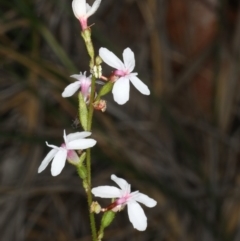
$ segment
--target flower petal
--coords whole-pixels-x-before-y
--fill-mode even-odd
[[[86,4],[86,12],[88,13],[90,11],[91,7],[87,2]]]
[[[69,77],[74,78],[80,81],[81,81],[81,80],[83,77],[86,78],[85,74],[83,75],[80,71],[80,74],[74,74]]]
[[[137,202],[133,201],[127,204],[128,208],[128,214],[130,222],[132,223],[134,228],[140,231],[144,231],[146,229],[147,225],[147,218],[142,208]]]
[[[86,17],[89,17],[95,13],[99,7],[99,6],[101,2],[101,0],[95,0],[95,1],[92,6],[87,12]]]
[[[60,148],[56,154],[52,162],[51,168],[51,172],[52,176],[56,176],[60,174],[65,165],[67,154],[67,150],[63,148]]]
[[[123,53],[123,59],[125,67],[128,71],[129,73],[132,72],[135,66],[135,57],[133,52],[130,48],[126,48]]]
[[[119,187],[123,190],[125,190],[129,192],[130,192],[130,190],[126,190],[130,186],[128,182],[125,180],[121,178],[119,178],[115,175],[113,175],[115,174],[111,175],[111,180],[112,180],[117,184],[118,184]]]
[[[81,86],[81,82],[80,81],[76,81],[76,82],[69,84],[64,90],[62,94],[62,98],[63,96],[64,98],[72,96],[80,87]]]
[[[123,62],[112,52],[107,49],[102,47],[99,51],[99,55],[105,63],[114,68],[118,70],[125,70],[125,68]]]
[[[65,129],[64,129],[63,133],[63,137],[65,145],[66,145],[68,141],[67,142],[67,137]]]
[[[129,77],[131,82],[135,87],[139,91],[143,94],[146,95],[150,95],[150,91],[148,87],[137,77],[134,75],[130,75]]]
[[[115,83],[112,91],[114,99],[117,103],[121,105],[126,103],[129,99],[129,94],[130,88],[129,79],[124,77],[120,77]]]
[[[78,18],[78,19],[86,14],[86,0],[73,0],[72,3],[72,7],[75,17]]]
[[[40,165],[38,169],[38,173],[42,172],[47,166],[52,159],[58,151],[57,149],[52,149],[46,156]]]
[[[84,132],[80,132],[72,133],[67,135],[67,140],[68,142],[79,139],[82,139],[91,135],[91,132],[83,131]]]
[[[77,150],[81,150],[86,149],[92,147],[96,144],[96,140],[92,139],[77,139],[79,140],[75,140],[68,142],[67,147],[67,149]]]
[[[60,148],[56,146],[51,144],[50,143],[49,145],[47,141],[46,144],[47,146],[57,150]]]
[[[91,82],[90,78],[86,78],[82,80],[81,85],[81,93],[85,96],[86,96],[91,93],[91,89],[90,85],[91,87]]]
[[[121,190],[119,188],[111,186],[100,186],[98,187],[92,188],[92,194],[96,196],[96,197],[107,198],[117,198],[121,197]]]
[[[137,201],[147,206],[148,207],[152,208],[152,207],[156,206],[157,202],[153,199],[146,195],[141,193],[138,193],[136,196],[135,201]]]

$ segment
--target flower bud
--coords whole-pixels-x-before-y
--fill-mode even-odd
[[[101,209],[101,207],[98,202],[92,202],[90,210],[92,214],[93,212],[97,214],[100,213]]]
[[[97,56],[95,60],[96,65],[100,65],[102,62],[102,60],[100,56]]]
[[[102,110],[100,111],[105,112],[107,107],[106,101],[104,100],[100,100],[98,101],[97,101],[93,103],[94,109],[98,110]]]

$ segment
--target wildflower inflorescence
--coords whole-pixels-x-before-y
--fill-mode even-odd
[[[129,100],[130,90],[130,81],[138,91],[145,95],[149,95],[151,90],[136,76],[139,74],[133,71],[135,67],[135,57],[133,52],[130,48],[126,48],[123,52],[123,62],[113,53],[106,48],[102,47],[99,50],[99,56],[95,56],[94,50],[91,38],[91,31],[87,22],[89,17],[96,12],[100,5],[101,0],[95,0],[91,8],[86,2],[86,0],[72,0],[72,6],[75,17],[79,20],[82,30],[82,37],[85,42],[86,48],[90,58],[90,74],[88,77],[86,71],[71,75],[76,81],[66,86],[62,94],[62,98],[70,97],[78,92],[79,110],[79,114],[78,119],[84,131],[66,135],[65,129],[63,135],[64,143],[59,147],[46,143],[48,147],[52,148],[42,162],[38,169],[38,173],[42,172],[52,160],[51,169],[51,174],[55,176],[59,175],[65,166],[66,160],[70,163],[76,166],[78,175],[83,181],[83,186],[87,194],[90,213],[90,219],[93,241],[100,240],[104,237],[104,230],[113,220],[117,211],[121,211],[127,205],[129,220],[137,230],[142,231],[146,229],[147,225],[147,218],[139,202],[149,207],[154,207],[157,202],[153,199],[138,191],[132,192],[129,184],[125,180],[114,175],[110,177],[120,188],[109,186],[102,186],[91,188],[91,161],[90,148],[96,144],[96,139],[86,138],[91,135],[91,129],[93,113],[94,109],[104,112],[107,107],[106,102],[102,97],[112,91],[113,97],[116,102],[121,105],[125,104]],[[107,208],[101,208],[97,202],[92,202],[92,194],[98,197],[115,199]],[[100,211],[104,212],[102,219],[100,228],[97,235],[93,213],[99,213]],[[112,74],[108,77],[102,75],[102,61],[113,68]],[[103,81],[103,85],[97,93],[94,83],[99,83],[99,80]]]

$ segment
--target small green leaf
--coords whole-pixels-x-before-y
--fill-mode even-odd
[[[110,81],[106,83],[100,90],[96,100],[99,100],[101,96],[103,96],[110,92],[112,90],[113,86],[114,83],[113,83]]]
[[[77,167],[77,171],[79,175],[82,179],[85,179],[87,176],[87,170],[85,166],[84,167],[83,163],[86,157],[86,152],[83,152],[80,157],[79,160],[79,161],[76,166]]]
[[[83,180],[86,179],[87,175],[87,170],[85,166],[83,165],[81,166],[77,166],[77,171],[79,175]]]
[[[79,116],[80,122],[82,126],[85,131],[87,130],[88,112],[87,106],[83,96],[81,92],[79,94]]]
[[[108,212],[105,212],[102,218],[101,223],[101,227],[105,228],[109,226],[113,220],[115,216],[115,212],[111,211],[106,211]]]
[[[86,157],[86,152],[83,152],[80,157],[79,159],[78,166],[81,166],[83,163]]]

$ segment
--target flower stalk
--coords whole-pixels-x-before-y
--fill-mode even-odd
[[[95,220],[94,213],[91,212],[92,199],[91,186],[91,151],[89,147],[86,152],[86,163],[87,177],[85,181],[85,186],[86,184],[87,182],[87,188],[85,187],[85,189],[87,193],[87,197],[89,210],[90,222],[91,229],[93,241],[97,241],[97,234]],[[86,130],[91,130],[92,128],[92,123],[94,107],[93,102],[94,104],[95,91],[95,87],[96,79],[94,75],[92,75],[91,80],[91,89],[89,102],[88,106],[89,106],[87,119]],[[88,27],[88,29],[83,30],[81,34],[85,42],[88,53],[90,57],[90,69],[93,69],[94,63],[94,50],[91,38],[91,31]],[[79,109],[79,116],[81,119],[81,109]]]
[[[91,30],[92,29],[88,28],[84,30],[83,30],[81,34],[82,38],[83,37],[87,50],[88,53],[90,57],[90,68],[92,69],[94,65],[94,50],[91,38]]]
[[[104,229],[110,225],[114,219],[115,217],[115,212],[114,212],[110,210],[111,211],[108,211],[104,213],[101,221],[101,225],[99,230],[98,233],[97,240],[100,241],[101,241],[104,235]]]

